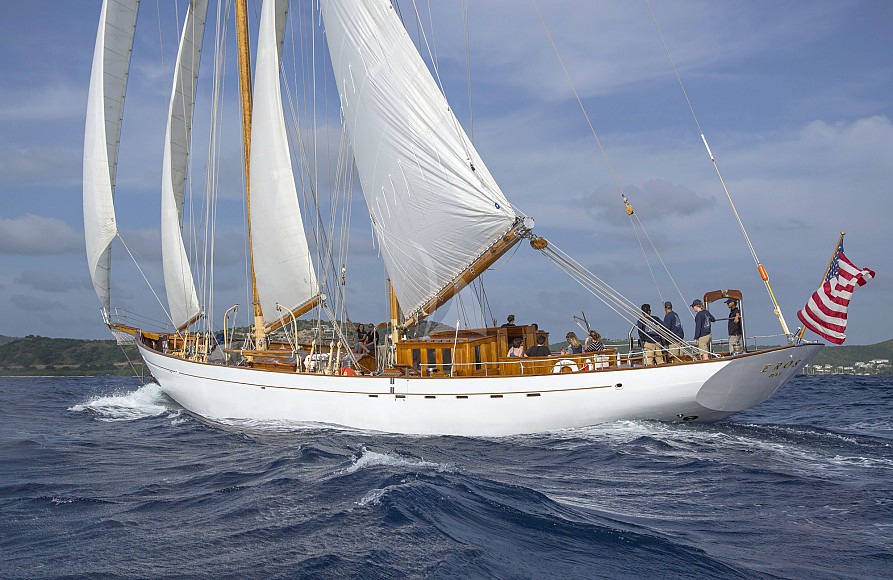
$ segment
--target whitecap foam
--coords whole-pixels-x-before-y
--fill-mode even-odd
[[[86,402],[70,407],[69,411],[79,412],[88,411],[94,413],[99,421],[128,421],[157,416],[167,413],[172,410],[166,405],[166,398],[161,388],[156,384],[146,384],[133,391],[115,393],[111,395],[95,397]]]
[[[385,495],[388,490],[387,488],[383,489],[377,488],[366,493],[360,500],[356,502],[358,506],[375,505],[380,505],[381,501],[381,498]]]
[[[451,470],[448,466],[434,462],[404,456],[397,453],[380,453],[367,450],[364,446],[361,456],[354,460],[352,465],[340,471],[343,474],[349,474],[364,469],[377,466],[387,466],[405,468],[410,468],[416,470],[433,470],[441,472]]]

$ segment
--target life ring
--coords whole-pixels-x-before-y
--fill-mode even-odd
[[[570,373],[578,371],[578,367],[576,363],[572,360],[568,359],[564,359],[557,361],[553,368],[553,374],[564,373]]]
[[[340,368],[339,374],[343,376],[356,376],[356,371],[349,367],[345,366]]]

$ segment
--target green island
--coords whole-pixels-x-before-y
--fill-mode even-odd
[[[134,346],[118,346],[114,340],[92,340],[42,337],[33,335],[19,338],[0,335],[0,376],[90,376],[107,375],[130,376],[146,372]],[[871,345],[826,347],[804,371],[809,374],[838,374],[893,375],[893,339]],[[610,346],[622,346],[624,341],[606,341]],[[554,351],[566,343],[558,343],[551,345]]]

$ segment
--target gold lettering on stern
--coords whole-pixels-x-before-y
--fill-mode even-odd
[[[780,369],[794,368],[800,365],[802,359],[790,360],[786,362],[779,362],[775,364],[766,364],[760,372],[764,373],[771,369],[771,370],[776,371],[769,374],[769,377],[775,377],[781,375]]]

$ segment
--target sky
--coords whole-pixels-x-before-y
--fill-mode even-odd
[[[743,291],[747,334],[770,337],[781,332],[770,301],[644,0],[491,0],[416,0],[425,30],[424,54],[434,54],[448,100],[511,204],[536,220],[535,230],[637,304],[673,301],[690,337],[693,326],[688,303],[710,290],[732,288]],[[792,331],[800,325],[795,315],[818,285],[840,232],[846,231],[846,255],[858,265],[876,270],[877,277],[854,294],[846,344],[870,344],[893,338],[893,235],[891,231],[893,168],[893,4],[880,0],[710,2],[698,0],[651,0],[651,7],[735,206]],[[0,335],[108,338],[86,267],[81,209],[83,132],[92,54],[101,3],[97,0],[34,0],[6,5],[0,38]],[[116,201],[119,229],[136,260],[117,242],[113,249],[113,305],[156,321],[164,320],[159,234],[161,149],[178,21],[187,3],[173,0],[142,0],[120,148]],[[483,277],[489,307],[482,317],[502,321],[510,312],[563,338],[581,312],[605,337],[624,338],[630,326],[523,243]],[[222,144],[213,321],[219,327],[225,309],[238,302],[247,318],[240,166],[233,87],[222,107],[227,145]],[[359,192],[352,203],[348,267],[350,319],[377,323],[387,318],[386,280]],[[338,102],[322,52],[317,54],[317,116],[302,119],[302,132],[313,124],[320,167],[338,156]],[[192,175],[203,175],[207,156],[209,104],[197,104]],[[479,309],[468,295],[434,317],[450,325],[480,323]],[[418,39],[419,27],[411,1],[399,6],[411,36]],[[325,200],[335,170],[323,168],[313,177]],[[629,198],[645,230],[632,228],[619,191]],[[211,7],[205,47],[213,40],[216,8]]]

